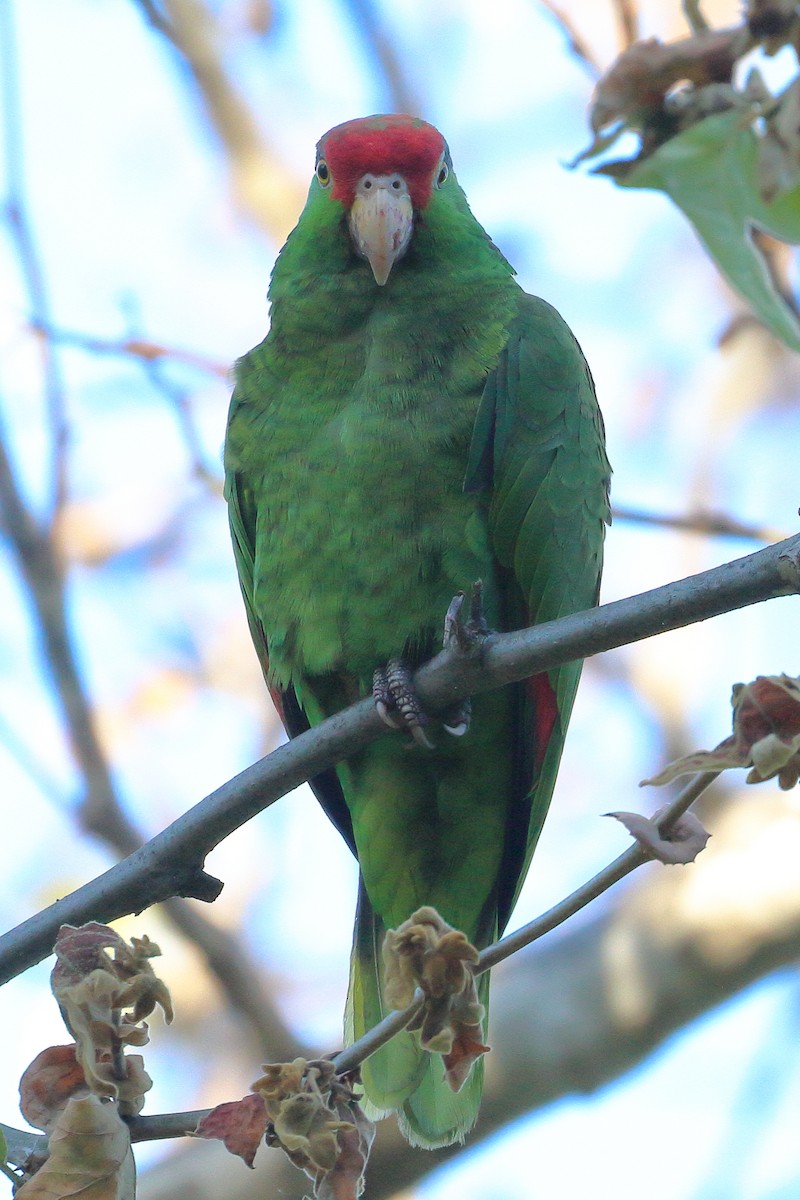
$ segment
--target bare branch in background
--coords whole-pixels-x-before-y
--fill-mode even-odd
[[[13,4],[0,4],[0,82],[3,118],[4,165],[6,178],[5,217],[11,231],[30,304],[30,317],[35,324],[51,325],[51,308],[41,260],[28,216],[25,195],[24,160],[21,140],[18,63]],[[47,501],[49,519],[54,520],[66,497],[67,483],[67,466],[66,455],[69,433],[66,416],[65,387],[58,356],[50,342],[40,342],[46,408],[50,435],[49,494]]]
[[[614,0],[614,5],[622,48],[626,49],[639,39],[639,15],[636,0]]]
[[[233,189],[240,205],[274,242],[282,245],[305,201],[306,183],[296,177],[266,138],[245,98],[224,65],[222,49],[222,35],[216,16],[201,0],[164,0],[164,14],[147,0],[137,0],[147,20],[173,44],[190,70],[212,125],[225,149],[229,164]]]
[[[709,511],[700,511],[683,515],[679,514],[659,514],[615,504],[612,509],[613,519],[678,530],[709,536],[730,537],[745,540],[751,540],[769,544],[787,538],[787,533],[768,526],[757,526],[742,522],[726,514]]]
[[[64,577],[49,533],[38,525],[24,503],[4,441],[0,436],[0,520],[11,545],[27,590],[46,667],[51,677],[76,761],[85,785],[85,796],[77,814],[82,827],[124,857],[142,848],[142,837],[126,816],[95,729],[90,702],[83,685],[66,616]],[[236,1011],[247,1018],[264,1046],[276,1045],[297,1053],[297,1043],[285,1026],[260,978],[259,969],[236,939],[175,897],[180,888],[162,892],[167,915],[180,931],[197,945]]]
[[[378,76],[386,89],[390,104],[389,111],[424,116],[424,106],[417,95],[408,75],[406,68],[397,52],[394,40],[382,25],[381,16],[372,0],[345,0],[355,27],[368,48]]]
[[[682,8],[687,22],[693,35],[700,34],[707,31],[710,27],[701,11],[700,4],[700,0],[682,0]]]
[[[56,344],[73,346],[93,354],[131,357],[148,362],[174,361],[192,367],[221,379],[227,381],[231,373],[231,365],[208,358],[194,351],[155,342],[144,337],[130,337],[116,340],[103,338],[73,330],[68,330],[35,323],[31,326],[35,334]]]
[[[561,6],[553,0],[539,0],[540,5],[549,13],[564,35],[571,53],[580,60],[594,80],[598,78],[603,74],[603,67],[596,59],[588,43],[577,26]]]

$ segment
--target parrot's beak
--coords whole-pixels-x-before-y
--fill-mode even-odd
[[[400,175],[382,176],[367,174],[359,181],[350,211],[349,226],[354,245],[358,253],[368,260],[377,285],[385,285],[394,264],[407,249],[413,230],[413,207],[406,183]]]

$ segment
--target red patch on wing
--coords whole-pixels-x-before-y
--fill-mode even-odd
[[[333,182],[332,196],[349,207],[352,203],[358,180],[367,172],[382,175],[398,172],[406,181],[415,209],[423,209],[429,202],[432,190],[434,173],[446,148],[445,140],[435,127],[420,119],[404,115],[384,115],[353,120],[335,127],[323,136],[318,145],[318,156],[324,157],[330,169]]]
[[[286,729],[286,721],[284,713],[283,694],[277,686],[272,685],[268,685],[271,698],[275,707],[282,724]]]
[[[558,716],[557,698],[546,671],[528,678],[525,682],[526,691],[535,708],[535,741],[536,747],[534,768],[538,772],[543,761],[554,725]]]

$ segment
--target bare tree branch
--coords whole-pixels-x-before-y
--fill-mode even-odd
[[[602,66],[595,57],[589,45],[576,25],[556,0],[539,0],[540,5],[550,14],[565,36],[569,49],[573,55],[579,59],[594,79],[599,78],[603,73]]]
[[[205,105],[208,116],[228,155],[234,192],[245,211],[278,245],[284,241],[304,203],[306,188],[291,172],[264,136],[247,101],[224,66],[222,50],[222,37],[215,14],[200,0],[163,0],[164,15],[149,1],[137,0],[149,22],[170,40],[189,69]]]
[[[130,337],[116,340],[106,339],[72,330],[57,328],[40,323],[32,323],[32,329],[36,334],[56,344],[69,345],[82,349],[91,354],[131,357],[151,363],[170,360],[187,365],[227,381],[231,373],[231,365],[213,360],[196,352],[173,346],[167,346],[143,337]]]
[[[684,514],[666,514],[654,513],[626,506],[614,505],[612,509],[613,519],[697,533],[708,536],[728,537],[765,543],[772,543],[783,539],[787,536],[786,532],[771,527],[748,524],[726,514],[703,510]]]
[[[371,0],[346,0],[354,24],[367,46],[379,75],[383,82],[390,100],[390,111],[415,115],[423,115],[423,106],[412,85],[407,72],[397,52],[394,41],[383,27],[380,16]]]
[[[13,4],[0,4],[0,108],[3,114],[3,132],[6,184],[5,215],[12,233],[31,307],[32,321],[38,325],[50,325],[52,321],[49,297],[36,241],[27,214],[19,103],[19,79]],[[66,498],[66,452],[69,433],[66,417],[65,388],[58,356],[51,344],[44,339],[40,342],[46,407],[50,429],[50,479],[49,516],[52,521]]]
[[[635,0],[613,0],[620,32],[622,48],[627,49],[639,38],[639,19],[638,8]]]
[[[78,815],[81,826],[123,856],[138,852],[148,857],[140,833],[125,815],[95,728],[91,707],[81,676],[66,615],[64,575],[48,531],[39,526],[25,504],[0,430],[0,519],[17,561],[35,617],[36,630],[42,644],[42,655],[58,698],[71,744],[86,790]],[[298,1052],[299,1046],[286,1027],[262,982],[258,966],[250,959],[239,941],[175,897],[200,893],[207,899],[218,893],[218,887],[195,871],[189,884],[178,871],[174,886],[160,891],[167,915],[182,933],[196,944],[236,1010],[247,1018],[263,1045]],[[140,898],[128,912],[147,907],[151,901]]]
[[[177,894],[212,901],[223,885],[202,870],[207,853],[227,836],[288,791],[388,732],[369,697],[333,716],[256,763],[205,798],[140,849],[102,875],[0,937],[0,982],[4,982],[49,954],[61,923],[81,924],[89,919],[109,921]],[[800,590],[800,539],[799,535],[745,557],[664,587],[530,629],[489,636],[476,655],[460,654],[452,647],[421,668],[414,678],[422,701],[431,712],[443,711],[465,696],[525,678],[546,669],[774,597],[795,594]]]

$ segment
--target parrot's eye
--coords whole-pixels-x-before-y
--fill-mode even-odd
[[[321,160],[317,163],[316,170],[316,175],[319,182],[324,188],[330,183],[330,172],[327,164],[325,160]]]
[[[439,172],[437,179],[437,186],[440,187],[443,185],[447,178],[449,173],[447,165],[443,163]]]

